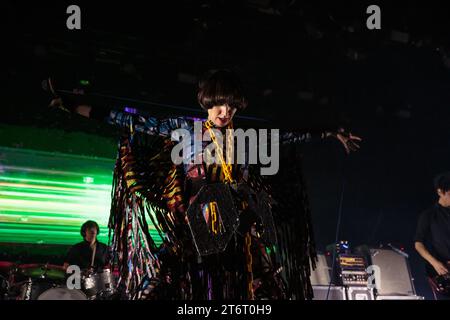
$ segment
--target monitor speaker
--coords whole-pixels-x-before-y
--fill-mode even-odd
[[[376,283],[377,287],[377,295],[384,296],[415,296],[416,292],[415,291],[407,257],[390,249],[370,249],[371,264],[379,267],[379,283]]]

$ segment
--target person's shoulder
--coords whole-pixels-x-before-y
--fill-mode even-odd
[[[68,252],[73,252],[82,248],[84,243],[85,242],[80,242],[76,243],[69,247]]]
[[[72,246],[72,248],[78,248],[82,247],[86,245],[85,241],[81,241],[77,243]]]
[[[431,205],[433,206],[430,206],[421,212],[420,217],[429,217],[435,213],[437,209],[436,205]]]

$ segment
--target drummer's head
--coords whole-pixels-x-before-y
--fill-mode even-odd
[[[85,241],[92,242],[94,242],[99,232],[99,228],[98,224],[95,221],[89,220],[82,225],[80,232]]]

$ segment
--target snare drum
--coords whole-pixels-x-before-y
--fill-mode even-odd
[[[92,297],[100,294],[104,296],[112,295],[115,291],[114,286],[114,279],[112,274],[109,269],[104,269],[100,272],[93,273],[83,276],[82,281],[82,286],[83,290],[88,297]]]

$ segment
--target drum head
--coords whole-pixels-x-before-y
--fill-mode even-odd
[[[48,290],[47,290],[40,295],[39,296],[37,300],[87,300],[87,298],[85,294],[81,291],[80,290],[59,287],[55,288],[52,288]]]

